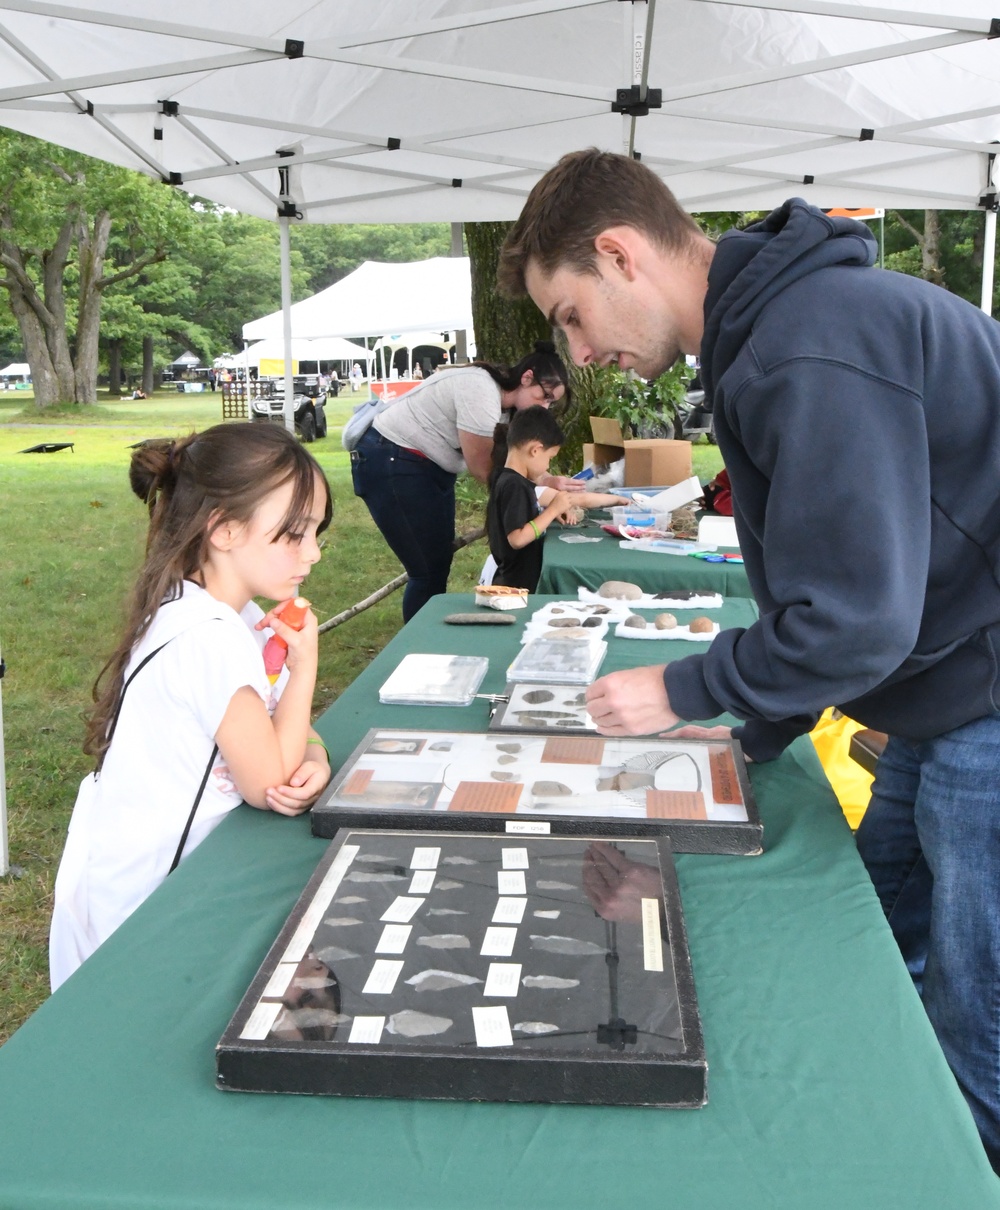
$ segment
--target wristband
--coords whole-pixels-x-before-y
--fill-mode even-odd
[[[541,539],[541,533],[535,521],[530,519],[528,523],[533,530],[536,541]]]
[[[306,744],[316,744],[323,748],[324,752],[326,755],[328,764],[330,764],[330,758],[328,749],[321,739],[310,737],[306,739]]]

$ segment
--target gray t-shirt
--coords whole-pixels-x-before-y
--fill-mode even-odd
[[[501,418],[501,389],[486,370],[470,366],[441,370],[408,392],[375,417],[373,424],[377,431],[400,446],[418,450],[445,470],[457,474],[465,468],[458,435],[459,428],[474,435],[492,438],[495,427]]]

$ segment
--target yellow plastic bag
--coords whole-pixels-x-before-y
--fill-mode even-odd
[[[840,714],[832,708],[827,708],[810,735],[824,770],[837,796],[844,814],[852,830],[856,830],[869,803],[873,777],[849,755],[850,738],[858,731],[863,729],[863,725]]]

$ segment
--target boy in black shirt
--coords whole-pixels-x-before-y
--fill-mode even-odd
[[[569,510],[573,502],[573,494],[557,490],[548,505],[540,512],[535,490],[535,481],[548,471],[549,463],[563,443],[563,435],[555,419],[544,406],[539,405],[515,411],[510,423],[498,425],[494,438],[495,461],[490,483],[487,523],[490,548],[498,567],[493,579],[494,584],[536,590],[541,570],[543,533],[551,522]],[[506,460],[502,466],[496,465],[505,448]]]

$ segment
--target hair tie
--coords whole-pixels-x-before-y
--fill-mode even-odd
[[[542,340],[535,341],[535,352],[541,354],[554,355],[556,351],[554,343],[550,341]]]

